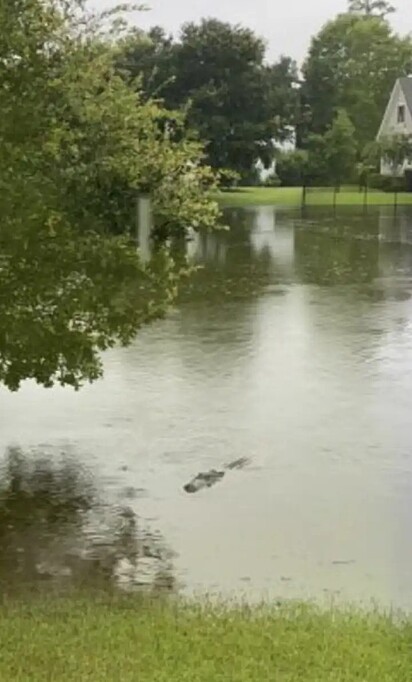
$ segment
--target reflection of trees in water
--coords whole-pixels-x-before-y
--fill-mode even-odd
[[[48,457],[26,457],[17,449],[10,449],[0,473],[0,591],[4,593],[42,587],[70,588],[80,587],[105,589],[118,586],[128,588],[149,584],[153,587],[173,588],[170,554],[166,552],[160,537],[139,528],[136,515],[130,508],[122,507],[114,509],[100,503],[90,479],[74,460],[63,460],[57,462]]]
[[[412,267],[412,215],[410,210],[402,212],[397,217],[384,208],[366,215],[355,215],[347,214],[333,218],[314,214],[310,220],[297,222],[295,241],[295,262],[296,272],[302,281],[324,285],[345,284],[357,285],[357,295],[372,301],[392,300],[401,301],[411,297],[410,275]]]
[[[302,226],[296,230],[295,239],[295,265],[297,274],[304,282],[324,285],[343,284],[355,284],[371,282],[379,273],[379,245],[376,218],[368,220],[362,217],[363,221],[345,218],[333,221],[327,220],[320,221],[313,225]]]
[[[399,206],[395,215],[393,209],[383,208],[379,214],[379,234],[381,242],[389,244],[406,245],[412,248],[412,207],[408,206]]]
[[[252,347],[259,307],[257,303],[262,294],[269,292],[273,295],[282,295],[284,291],[282,284],[285,280],[284,268],[275,258],[275,210],[270,208],[251,210],[242,208],[225,211],[224,222],[231,228],[225,231],[198,234],[191,246],[191,260],[200,267],[189,279],[180,293],[181,313],[175,321],[178,340],[175,349],[184,365],[198,363],[200,367],[213,367],[216,373],[232,371],[234,354],[245,353]]]
[[[281,280],[280,274],[277,272],[269,246],[264,246],[258,250],[254,247],[252,235],[256,217],[254,212],[231,211],[225,222],[230,223],[231,229],[217,233],[199,234],[196,241],[196,252],[192,254],[194,262],[200,267],[189,279],[180,293],[181,313],[177,321],[179,338],[189,341],[189,350],[185,344],[180,344],[182,363],[193,362],[194,354],[200,367],[206,358],[220,372],[228,371],[233,364],[233,356],[239,349],[250,346],[255,327],[256,301],[262,293],[271,285],[277,286]]]
[[[412,207],[399,207],[396,215],[391,211],[382,211],[379,222],[380,244],[380,273],[385,290],[381,297],[390,297],[400,300],[409,298],[411,293],[412,251]],[[380,295],[379,288],[376,293],[377,297]]]
[[[323,284],[364,284],[379,276],[379,266],[386,242],[412,244],[412,211],[400,208],[396,217],[386,207],[373,209],[364,214],[358,207],[351,209],[340,208],[338,214],[333,215],[329,209],[311,208],[303,218],[295,211],[284,211],[267,208],[263,209],[231,209],[225,212],[225,222],[232,228],[226,232],[198,235],[192,254],[193,260],[202,267],[188,282],[181,295],[181,300],[233,300],[250,298],[261,293],[267,286],[290,280],[289,273],[283,268],[277,256],[277,244],[276,230],[282,227],[295,233],[294,255],[297,274],[302,281]],[[291,266],[293,257],[291,252],[290,261]]]
[[[183,287],[180,296],[182,302],[203,300],[216,303],[216,299],[227,301],[250,298],[259,294],[267,286],[281,281],[281,273],[276,271],[276,266],[269,245],[264,245],[258,251],[253,242],[253,231],[258,226],[259,216],[257,212],[233,209],[225,214],[225,222],[231,229],[214,233],[204,233],[197,235],[195,247],[192,254],[193,261],[199,268]]]

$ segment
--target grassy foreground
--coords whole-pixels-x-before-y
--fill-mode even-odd
[[[272,188],[255,187],[247,187],[230,191],[220,192],[214,196],[222,206],[235,207],[239,206],[268,205],[291,206],[300,206],[302,199],[302,189],[298,187]],[[328,188],[313,188],[307,191],[306,202],[308,206],[333,206],[333,190]],[[336,206],[363,206],[364,196],[357,188],[344,188],[336,195]],[[369,190],[367,202],[369,206],[394,205],[394,194]],[[397,200],[399,205],[412,204],[412,193],[399,193]]]
[[[76,597],[5,604],[0,611],[0,681],[5,682],[84,682],[128,681],[149,682],[268,682],[410,682],[412,674],[412,620],[396,623],[388,616],[347,611],[326,612],[304,605],[258,608],[189,605],[118,598],[107,600]]]

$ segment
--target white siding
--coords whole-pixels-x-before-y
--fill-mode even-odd
[[[398,134],[412,134],[412,116],[408,105],[399,81],[397,81],[394,88],[378,134],[378,140],[383,137]],[[404,123],[398,123],[398,110],[399,106],[404,106],[405,110],[405,119]]]
[[[379,132],[377,137],[378,141],[384,137],[401,134],[409,135],[412,134],[412,115],[402,89],[399,81],[397,81],[392,92]],[[392,167],[382,159],[381,162],[381,174],[390,176],[393,175]],[[398,123],[398,110],[399,106],[403,106],[405,111],[405,119],[403,123]],[[405,162],[403,166],[398,169],[395,175],[401,177],[406,169],[411,167],[411,162]]]

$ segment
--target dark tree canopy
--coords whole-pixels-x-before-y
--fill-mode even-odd
[[[349,0],[349,11],[352,12],[362,14],[366,16],[376,16],[385,17],[389,14],[395,12],[395,8],[390,3],[383,0]]]
[[[386,20],[373,14],[361,14],[350,12],[341,15],[326,24],[312,41],[308,57],[303,67],[304,81],[302,92],[302,100],[310,112],[310,119],[306,126],[306,132],[324,133],[331,126],[338,109],[345,109],[355,127],[356,137],[359,145],[363,146],[376,136],[389,96],[395,81],[398,77],[409,73],[412,67],[412,44],[409,37],[402,38],[395,34]],[[370,3],[370,8],[375,7],[374,3]]]
[[[339,110],[331,127],[325,135],[326,166],[329,177],[329,182],[334,184],[335,187],[339,187],[346,181],[350,181],[354,174],[356,156],[357,151],[354,127],[350,119],[345,110]]]
[[[274,149],[273,140],[284,138],[290,132],[289,127],[293,123],[296,106],[296,92],[292,86],[297,80],[297,69],[294,61],[283,56],[278,63],[270,66],[264,63],[265,45],[251,30],[212,19],[205,19],[198,24],[190,23],[183,26],[179,38],[175,43],[158,27],[150,31],[145,42],[139,41],[129,49],[123,61],[133,76],[141,75],[145,90],[162,98],[168,108],[185,108],[187,112],[187,123],[206,145],[207,160],[213,168],[227,168],[237,172],[245,179],[249,178],[258,159],[268,166],[272,161]]]
[[[174,295],[178,273],[167,249],[168,239],[184,234],[187,227],[214,227],[219,212],[216,204],[209,199],[208,189],[215,186],[212,170],[202,166],[202,149],[182,135],[178,142],[165,134],[162,125],[169,114],[154,101],[146,101],[124,83],[114,68],[115,46],[100,36],[93,22],[80,12],[81,6],[77,0],[31,0],[0,2],[0,179],[2,210],[0,229],[0,383],[16,390],[23,379],[32,378],[46,387],[56,382],[77,387],[84,381],[96,379],[101,373],[99,352],[118,343],[130,343],[140,326],[161,315]],[[134,234],[137,191],[151,192],[159,239],[159,251],[149,264],[140,261]]]

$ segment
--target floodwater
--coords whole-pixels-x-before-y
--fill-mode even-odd
[[[399,208],[396,218],[391,209],[375,209],[366,216],[354,211],[331,213],[313,208],[304,216],[295,211],[264,207],[227,211],[228,232],[198,237],[188,245],[192,259],[203,266],[194,276],[168,318],[142,331],[133,346],[105,354],[105,379],[76,393],[68,389],[43,390],[29,382],[16,395],[0,390],[0,453],[17,444],[29,461],[38,455],[70,460],[72,488],[88,477],[104,503],[128,506],[150,530],[161,535],[174,553],[173,571],[183,591],[251,598],[332,598],[412,609],[412,212]],[[198,472],[218,468],[239,457],[250,457],[250,463],[241,470],[228,471],[214,487],[189,495],[182,488]],[[53,515],[53,527],[47,519],[32,530],[40,547],[45,524],[49,539],[63,531]],[[19,508],[20,519],[29,504],[26,490],[26,503],[8,507],[8,527],[16,529],[13,509]],[[3,542],[3,568],[11,572]],[[64,503],[59,514],[65,520]]]

